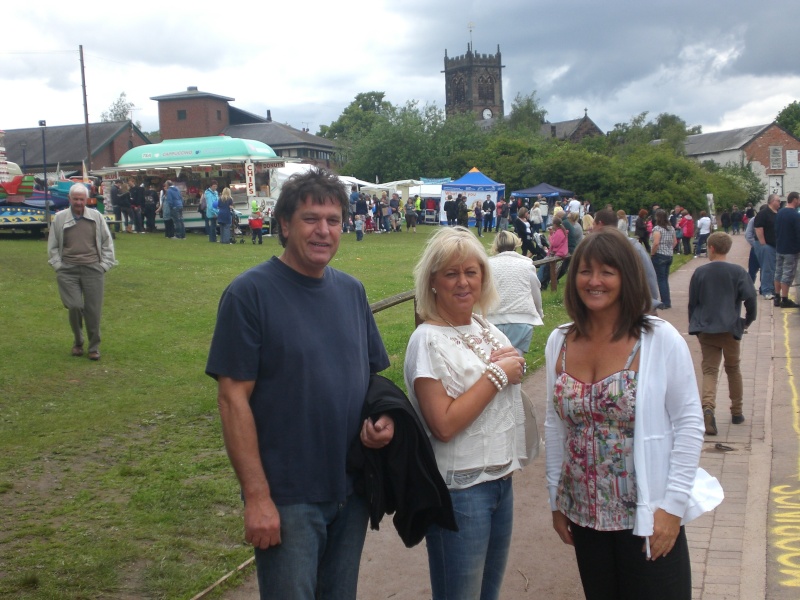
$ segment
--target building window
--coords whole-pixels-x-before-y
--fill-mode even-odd
[[[466,102],[466,85],[463,77],[459,77],[454,80],[454,102],[457,104]]]
[[[782,170],[783,166],[782,153],[783,153],[782,146],[770,146],[769,149],[770,169],[775,170]]]
[[[186,120],[187,116],[187,114],[186,110],[177,110],[177,120]]]
[[[479,100],[494,104],[494,79],[490,76],[485,77],[481,76],[478,81],[478,94]]]
[[[217,110],[216,112],[217,116],[217,120],[220,121],[222,120],[222,115],[221,110]]]

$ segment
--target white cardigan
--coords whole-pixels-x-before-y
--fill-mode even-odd
[[[633,535],[650,536],[653,532],[654,512],[659,508],[682,519],[682,524],[694,519],[710,508],[707,502],[700,504],[692,494],[704,437],[704,422],[692,358],[686,342],[672,325],[656,317],[647,317],[653,327],[651,332],[642,335],[636,393],[634,433],[634,460],[637,489],[637,505]],[[557,490],[565,454],[566,426],[556,412],[553,399],[557,363],[566,333],[566,325],[553,330],[546,347],[547,389],[546,422],[546,477],[549,490],[551,510],[555,511]],[[717,490],[721,502],[721,489],[715,479],[709,484],[707,474],[702,472],[703,483]]]

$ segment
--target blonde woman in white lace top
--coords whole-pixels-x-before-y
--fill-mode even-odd
[[[523,407],[519,387],[524,371],[524,361],[499,330],[472,311],[484,312],[498,301],[484,248],[465,227],[443,228],[431,238],[415,271],[417,310],[424,322],[410,338],[403,370],[409,398],[426,426],[440,471],[451,493],[459,531],[453,532],[433,525],[426,534],[433,600],[473,598],[498,599],[510,543],[513,514],[512,474],[526,457]]]

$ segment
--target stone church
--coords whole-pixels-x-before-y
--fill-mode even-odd
[[[445,84],[445,112],[447,116],[462,113],[473,113],[482,130],[489,130],[497,120],[504,118],[502,82],[502,72],[503,66],[499,44],[495,54],[486,54],[474,53],[471,41],[464,55],[449,58],[445,49],[444,64]],[[541,135],[548,138],[578,142],[581,138],[605,134],[588,116],[586,109],[582,118],[559,122],[544,122],[541,129]]]

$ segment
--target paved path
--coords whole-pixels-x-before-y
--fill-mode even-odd
[[[800,405],[794,371],[800,376],[800,312],[773,308],[770,301],[759,299],[758,318],[742,341],[745,424],[733,427],[728,416],[727,382],[723,370],[718,389],[716,415],[719,435],[706,437],[700,464],[722,482],[726,497],[721,507],[691,523],[686,529],[692,558],[693,598],[705,600],[795,600],[800,597]],[[583,597],[572,548],[562,544],[553,531],[544,481],[544,456],[515,477],[515,524],[511,552],[501,597],[505,600],[532,598],[563,600]],[[431,598],[424,543],[410,550],[401,544],[387,516],[379,532],[369,531],[362,560],[359,598],[403,600]],[[687,304],[689,282],[694,269],[708,261],[702,257],[690,261],[670,277],[673,308],[659,314],[685,333],[688,327]],[[537,405],[540,428],[544,419],[544,372],[541,368],[527,378],[524,386]],[[225,600],[249,600],[258,597],[252,574],[242,586],[224,593]],[[745,266],[749,249],[742,235],[735,237],[729,260]],[[701,379],[699,345],[693,336],[685,336],[694,357],[696,376]],[[719,450],[714,446],[719,443],[733,450]]]

